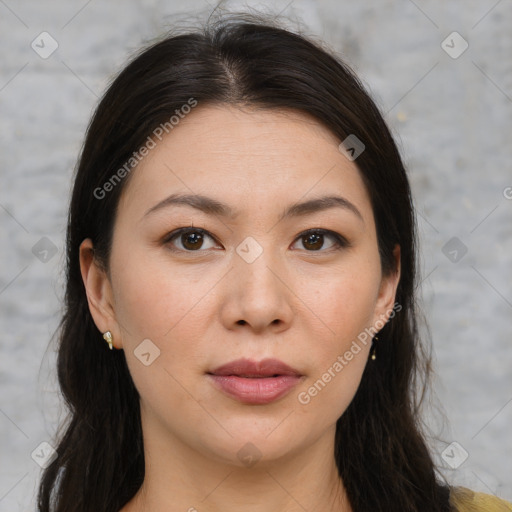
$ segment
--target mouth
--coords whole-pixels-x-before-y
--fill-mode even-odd
[[[218,367],[207,374],[216,388],[231,398],[242,403],[254,405],[263,405],[276,401],[289,393],[304,377],[299,371],[276,359],[265,359],[258,362],[246,359],[240,359]]]

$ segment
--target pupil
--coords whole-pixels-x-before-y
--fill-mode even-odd
[[[312,234],[306,235],[306,244],[310,244],[315,246],[316,247],[312,247],[315,251],[321,248],[322,244],[321,240],[323,235],[314,233]]]
[[[201,246],[202,239],[202,235],[198,233],[189,233],[182,236],[186,237],[185,238],[185,242],[183,244],[186,248],[189,243],[191,247],[187,247],[193,249]]]

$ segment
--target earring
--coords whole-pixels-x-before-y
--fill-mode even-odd
[[[105,340],[109,345],[110,350],[113,350],[113,340],[112,333],[109,331],[108,331],[103,334],[104,341]]]
[[[373,340],[374,340],[372,345],[371,354],[371,358],[372,360],[376,360],[376,354],[375,341],[378,341],[378,336],[374,336]]]

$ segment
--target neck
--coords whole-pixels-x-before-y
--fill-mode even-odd
[[[265,462],[264,458],[250,467],[244,467],[218,460],[213,456],[209,457],[195,448],[169,438],[168,432],[165,440],[148,432],[144,437],[145,461],[145,478],[143,484],[133,499],[120,512],[141,512],[147,510],[154,512],[172,512],[176,511],[201,512],[205,510],[212,512],[237,512],[241,509],[248,512],[352,512],[345,490],[338,473],[333,454],[335,426],[301,452],[274,460]]]

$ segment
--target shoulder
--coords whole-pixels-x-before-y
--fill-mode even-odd
[[[477,492],[471,490],[463,487],[452,487],[450,494],[450,505],[458,512],[512,512],[512,503],[506,501],[493,495]]]

